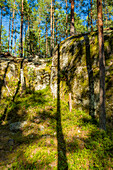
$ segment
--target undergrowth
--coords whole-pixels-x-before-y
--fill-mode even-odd
[[[5,121],[1,121],[0,130],[0,139],[1,137],[0,146],[0,154],[1,160],[0,165],[0,169],[19,170],[27,169],[32,170],[50,169],[54,170],[58,168],[62,170],[67,169],[73,170],[78,169],[97,169],[102,170],[113,169],[113,133],[112,128],[108,126],[106,132],[99,130],[98,125],[98,120],[94,120],[84,111],[77,110],[73,109],[71,113],[69,111],[68,104],[65,100],[60,100],[60,105],[59,114],[61,117],[61,119],[57,117],[57,113],[58,109],[57,99],[53,99],[49,87],[44,90],[38,91],[36,92],[23,94],[23,96],[17,96],[14,103],[7,99],[8,106],[3,104],[3,100],[1,103],[1,108],[5,109],[5,106],[7,106],[7,118]],[[27,122],[24,126],[18,130],[10,130],[10,125],[15,122]],[[0,118],[4,112],[0,112]],[[11,145],[11,140],[13,141]]]

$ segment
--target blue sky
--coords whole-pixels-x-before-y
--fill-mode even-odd
[[[9,30],[9,16],[5,16],[4,18],[3,16],[3,25],[5,28],[7,32],[7,36],[8,36]],[[20,17],[19,14],[16,18],[16,21],[13,22],[16,22],[16,27],[18,27],[18,31],[20,31],[20,27],[19,29],[21,23],[20,22]],[[78,13],[79,13],[80,6],[76,0],[75,8],[75,12]],[[81,19],[86,19],[86,15],[85,17],[82,13],[80,15]],[[19,39],[19,34],[17,34],[17,39]],[[62,2],[59,0],[58,0],[58,2]],[[69,3],[69,5],[72,5],[70,3]],[[85,21],[84,24],[86,24]],[[64,5],[65,7],[65,2]],[[69,6],[69,7],[70,10],[70,6]],[[63,5],[63,4],[62,3],[62,5]],[[15,24],[14,23],[14,25],[15,25]]]

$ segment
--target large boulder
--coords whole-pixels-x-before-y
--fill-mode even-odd
[[[64,98],[68,100],[68,95],[70,92],[72,93],[73,105],[77,107],[81,107],[83,109],[89,109],[96,113],[98,112],[99,108],[99,65],[98,44],[98,37],[97,32],[93,32],[93,33],[78,35],[79,36],[72,36],[61,42],[60,47],[60,92],[61,96],[66,97]],[[113,30],[107,30],[104,34],[105,46],[106,68],[106,100],[107,110],[108,110],[112,113],[113,111]],[[53,54],[51,72],[50,86],[54,97],[57,97],[57,82],[58,64],[57,66],[58,60],[58,47],[56,47]],[[110,107],[109,108],[108,101],[110,102],[112,106]],[[109,93],[111,93],[111,97],[110,95]]]

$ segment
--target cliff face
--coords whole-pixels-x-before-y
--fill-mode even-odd
[[[97,114],[99,109],[99,67],[98,44],[98,36],[96,32],[95,33],[73,36],[68,38],[60,44],[60,64],[59,62],[60,70],[59,69],[60,77],[60,96],[68,102],[69,98],[69,93],[72,93],[73,106],[77,108],[85,109],[89,110],[91,115],[94,113]],[[39,90],[44,89],[49,84],[54,97],[57,98],[57,94],[58,62],[58,47],[56,47],[53,56],[51,65],[51,59],[41,59],[37,56],[33,59],[34,58],[29,59],[25,59],[23,63],[23,73],[25,78],[26,86],[26,90]],[[5,55],[1,55],[0,58],[0,98],[4,98],[9,96],[12,98],[15,94],[18,87],[18,83],[20,78],[20,73],[21,69],[20,68],[21,58],[17,58],[10,56]],[[111,116],[113,112],[113,30],[109,30],[104,33],[105,46],[106,68],[106,109],[107,113]]]
[[[50,78],[50,68],[49,66],[51,62],[51,60],[47,59],[46,60],[42,59],[39,59],[38,56],[33,59],[25,59],[23,63],[23,74],[25,81],[26,88],[29,90],[39,90],[44,89],[48,84],[49,86]],[[20,72],[21,70],[20,65],[22,60],[23,59],[10,56],[6,56],[6,55],[0,57],[0,94],[1,98],[7,97],[10,96],[14,96],[15,93],[20,79]]]
[[[68,38],[60,44],[60,78],[61,82],[60,83],[60,87],[61,97],[66,97],[64,98],[68,100],[68,96],[70,92],[72,93],[73,105],[77,107],[81,107],[83,109],[89,109],[90,113],[95,112],[95,115],[98,111],[99,105],[99,66],[98,45],[98,36],[96,32],[93,32],[93,33],[76,36],[73,36]],[[109,30],[104,33],[105,46],[106,68],[106,101],[107,111],[110,111],[111,115],[113,112],[113,30]],[[58,51],[58,47],[56,47],[56,48],[53,55],[51,73],[51,79],[50,84],[51,90],[55,98],[56,96],[57,98],[57,74],[58,70],[57,69]]]

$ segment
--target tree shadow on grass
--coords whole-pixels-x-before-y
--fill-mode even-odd
[[[26,135],[23,134],[23,128],[22,128],[18,130],[14,129],[15,130],[10,131],[10,124],[2,125],[0,125],[1,133],[0,132],[0,137],[2,140],[2,147],[0,156],[2,157],[1,162],[2,160],[1,165],[8,165],[8,164],[17,169],[20,169],[20,167],[25,168],[33,169],[34,168],[38,169],[42,169],[46,167],[50,169],[50,165],[49,164],[55,160],[49,158],[50,156],[51,155],[47,152],[50,146],[44,143],[44,145],[43,143],[48,137],[49,136],[49,139],[53,139],[55,136],[53,135],[48,135],[49,133],[43,131],[39,128],[38,123],[36,123],[32,125],[32,121],[30,124],[26,125],[24,131],[29,131],[31,132]],[[35,160],[34,157],[32,161],[31,157],[26,157],[24,152],[25,152],[25,150],[24,146],[29,148],[29,146],[33,144],[34,143],[35,143],[35,147],[34,149],[38,147],[40,148],[42,145],[48,148],[46,152],[44,151],[45,154],[42,160],[39,159],[38,153],[38,149],[37,151]],[[56,123],[54,116],[53,117],[50,113],[51,108],[49,111],[49,108],[47,112],[44,112],[38,113],[40,116],[41,121],[39,122],[43,123],[48,119],[53,122],[53,118]],[[10,115],[14,116],[13,113],[15,114],[15,118],[17,117],[18,119],[22,121],[22,116],[21,114],[19,118],[18,112],[19,106],[18,104],[17,108],[15,104],[15,107],[10,111]],[[15,160],[13,157],[13,153],[14,155],[17,152]],[[55,132],[55,126],[51,126],[51,127]],[[42,151],[40,151],[39,153],[40,157],[42,155]],[[10,145],[10,141],[14,142]],[[39,143],[37,142],[41,143],[41,146],[37,144]],[[10,158],[9,155],[12,155]],[[43,147],[42,146],[42,149],[43,151]],[[31,161],[28,160],[30,160],[31,158]],[[1,145],[1,141],[0,143]]]
[[[57,132],[57,146],[58,158],[58,162],[57,169],[59,170],[63,170],[64,168],[64,170],[68,169],[67,159],[66,154],[66,144],[64,138],[63,132],[62,131],[61,118],[60,103],[60,59],[59,44],[58,47],[58,58],[57,73],[57,112],[56,116],[57,122],[56,128]]]

